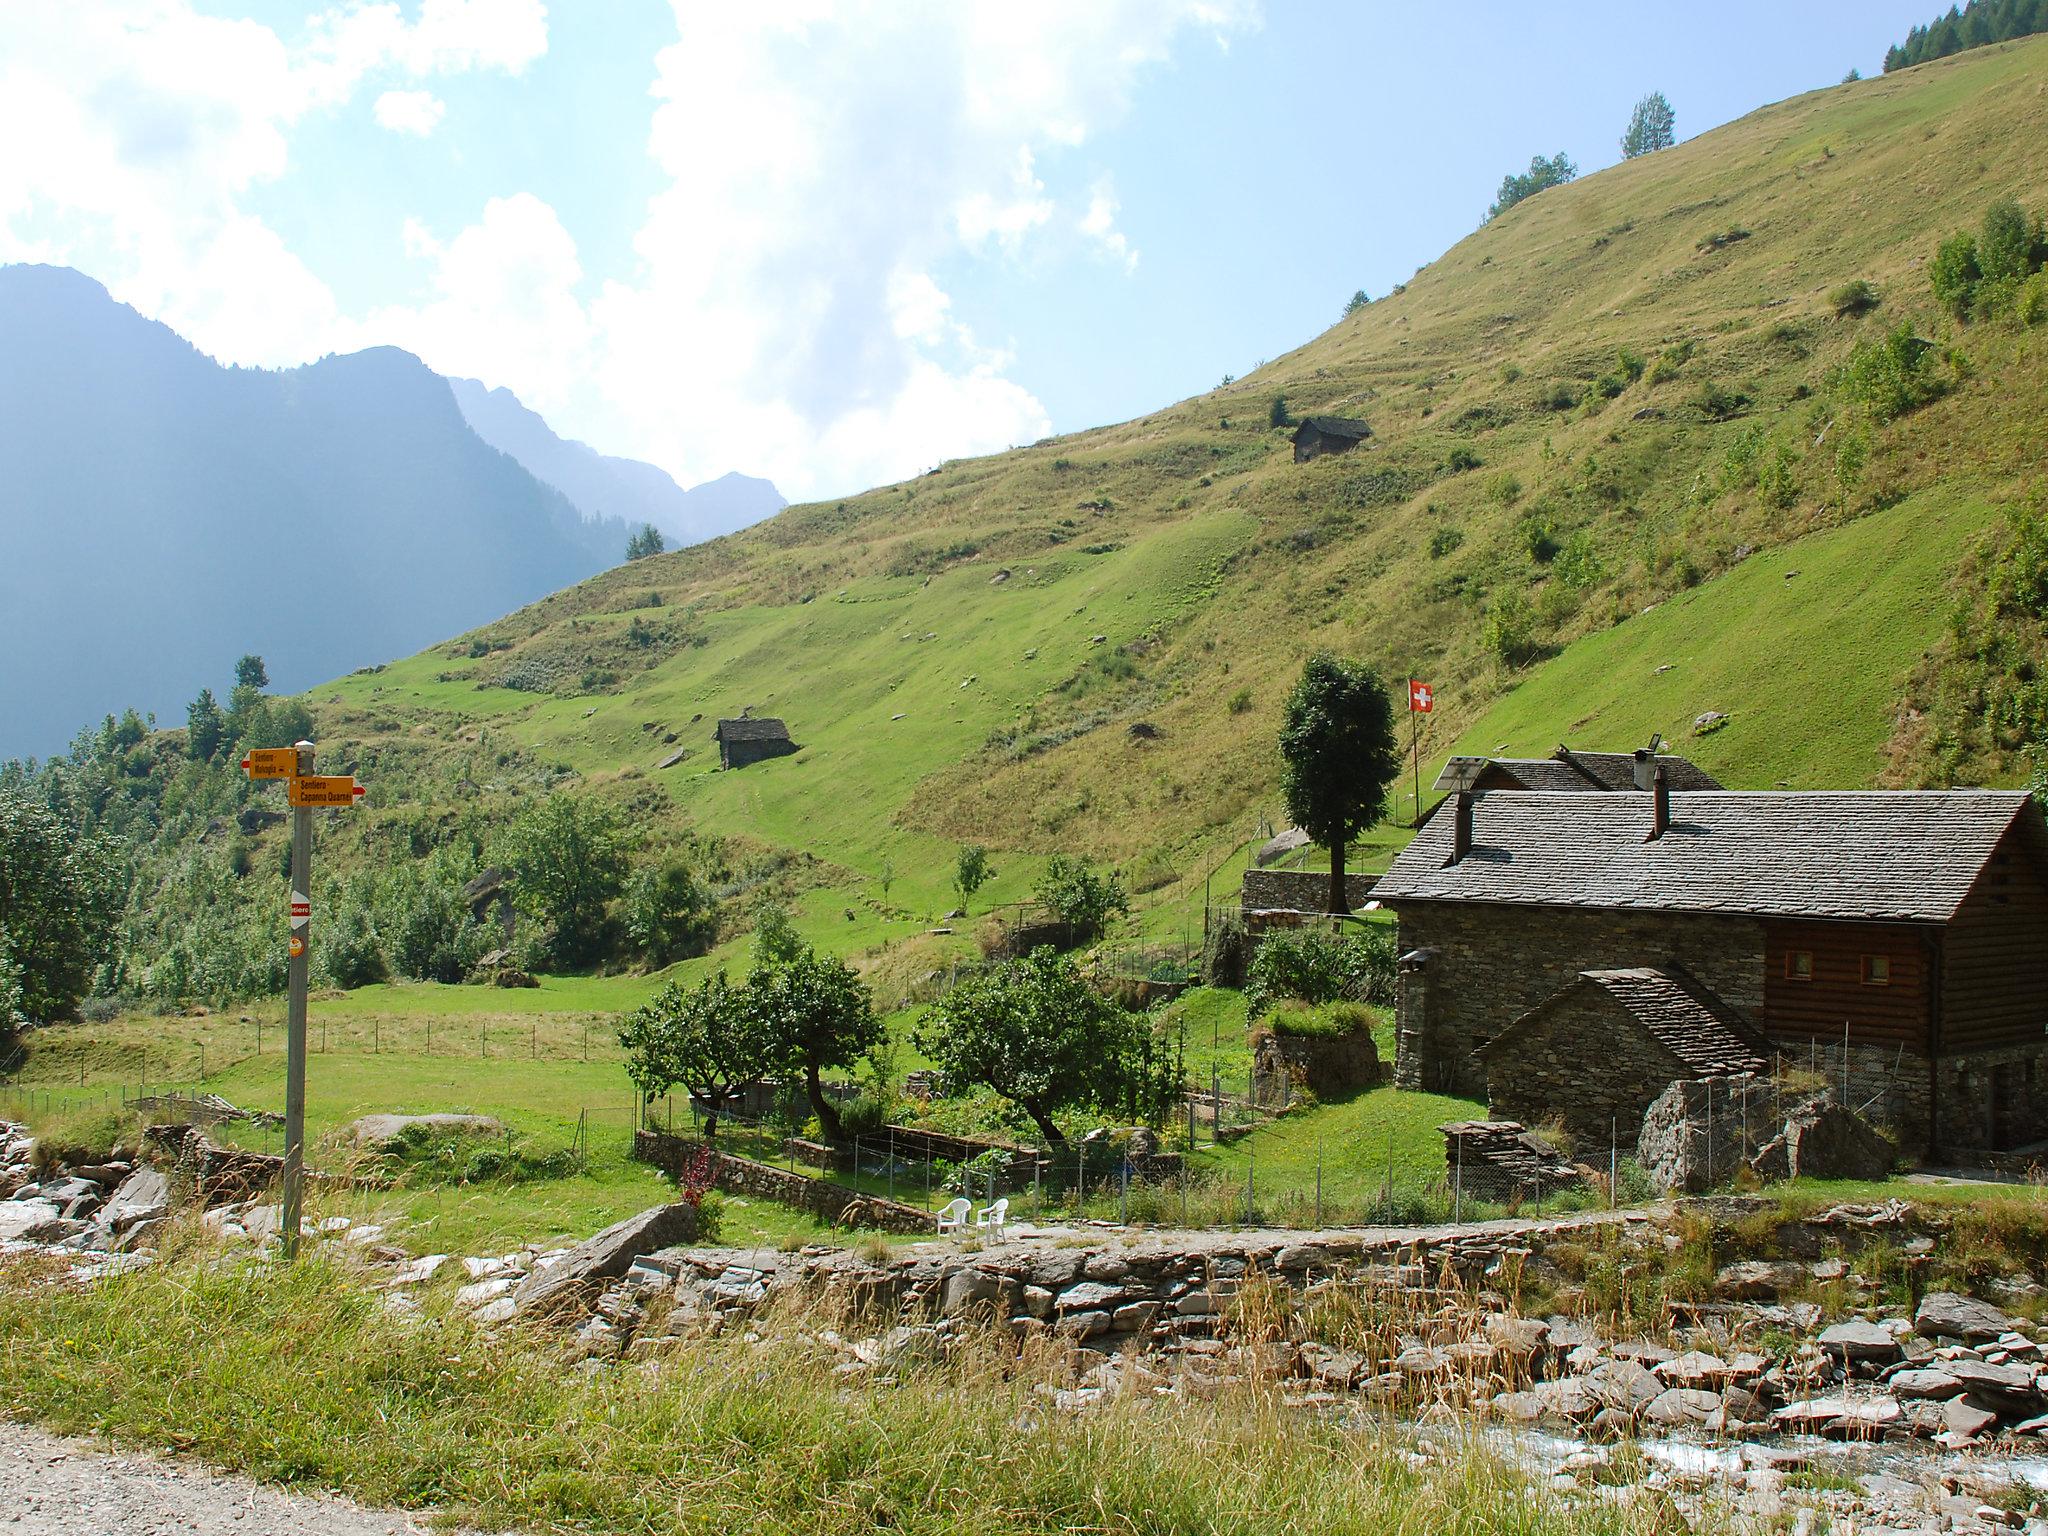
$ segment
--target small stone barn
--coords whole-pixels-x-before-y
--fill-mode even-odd
[[[1673,792],[1660,776],[1649,793],[1464,791],[1443,803],[1375,887],[1374,896],[1397,913],[1400,945],[1396,1082],[1477,1096],[1517,1049],[1576,1050],[1579,1073],[1553,1075],[1542,1091],[1557,1102],[1517,1104],[1525,1118],[1597,1117],[1631,1093],[1618,1040],[1650,1035],[1684,1056],[1611,982],[1589,984],[1585,972],[1660,971],[1737,1041],[1730,1019],[1742,1021],[1778,1055],[1846,1077],[1849,1102],[1892,1128],[1907,1155],[2008,1150],[2048,1136],[2048,824],[2031,796],[2005,791],[1819,792]]]
[[[799,749],[791,739],[785,723],[780,718],[744,716],[718,720],[714,733],[719,749],[721,767],[725,769],[739,768],[751,763],[794,753]]]
[[[1453,757],[1435,782],[1437,792],[1508,790],[1551,791],[1648,791],[1655,768],[1663,768],[1668,788],[1679,791],[1720,790],[1724,786],[1687,758],[1639,750],[1633,753],[1577,751],[1561,744],[1550,757],[1529,759]]]
[[[1672,1081],[1768,1070],[1771,1044],[1744,1019],[1678,966],[1584,971],[1480,1048],[1491,1112],[1503,1118],[1538,1124],[1554,1116],[1587,1142],[1605,1142],[1617,1128],[1633,1143],[1635,1131],[1652,1102]],[[1588,1069],[1588,1045],[1598,1049],[1598,1068]]]
[[[1348,452],[1373,436],[1370,426],[1362,420],[1335,416],[1319,415],[1302,418],[1293,435],[1294,461],[1298,463],[1306,462],[1322,455]]]

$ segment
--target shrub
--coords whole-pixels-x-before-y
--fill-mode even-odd
[[[1888,422],[1940,396],[1947,388],[1935,371],[1932,345],[1914,335],[1909,324],[1902,323],[1882,339],[1858,344],[1839,379],[1845,395],[1865,405],[1879,422]]]
[[[1434,559],[1441,558],[1453,552],[1461,546],[1464,537],[1461,530],[1454,526],[1445,525],[1435,528],[1431,533],[1428,546],[1430,556]]]
[[[1958,232],[1938,248],[1929,269],[1930,282],[1935,299],[1957,319],[1967,318],[1982,274],[1979,265],[1976,238],[1967,232]]]
[[[1249,947],[1248,939],[1241,916],[1235,911],[1226,911],[1212,923],[1205,941],[1202,962],[1202,979],[1206,985],[1236,988],[1242,986],[1245,978]]]
[[[2022,324],[2032,326],[2048,323],[2048,271],[2034,273],[2021,287],[2015,300],[2015,315]]]
[[[1480,467],[1483,462],[1474,450],[1468,446],[1459,443],[1450,450],[1445,461],[1445,468],[1452,473],[1461,473]]]
[[[1511,472],[1503,471],[1490,479],[1487,484],[1487,490],[1494,500],[1504,506],[1511,506],[1520,496],[1522,492],[1521,481]]]
[[[1499,593],[1488,607],[1482,623],[1482,643],[1491,654],[1507,666],[1518,666],[1530,658],[1534,651],[1532,610],[1525,594],[1515,588]]]
[[[1548,518],[1531,514],[1518,524],[1517,533],[1531,558],[1540,563],[1548,563],[1556,557],[1562,547]]]
[[[1228,699],[1227,708],[1232,715],[1242,715],[1252,709],[1253,695],[1249,687],[1241,687]]]
[[[1872,285],[1865,279],[1855,279],[1836,288],[1827,296],[1836,318],[1862,314],[1878,306],[1880,297]]]
[[[1312,928],[1271,935],[1258,944],[1246,969],[1245,993],[1249,1015],[1256,1017],[1284,998],[1314,1005],[1344,1001],[1389,1004],[1395,993],[1394,935],[1379,926],[1365,926],[1348,935]]]
[[[1112,916],[1127,913],[1130,905],[1120,877],[1114,872],[1097,872],[1087,861],[1056,853],[1049,862],[1034,891],[1035,898],[1060,922],[1088,937],[1099,934]]]
[[[1747,397],[1712,380],[1701,383],[1689,402],[1706,419],[1718,421],[1730,418],[1747,405]]]

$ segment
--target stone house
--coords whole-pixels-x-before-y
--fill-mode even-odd
[[[714,735],[719,748],[721,768],[732,769],[769,758],[792,754],[798,750],[782,719],[770,717],[758,718],[745,715],[717,721]]]
[[[1477,1049],[1486,1070],[1490,1110],[1499,1117],[1538,1124],[1556,1115],[1574,1135],[1587,1142],[1606,1143],[1611,1134],[1626,1131],[1633,1146],[1635,1130],[1653,1101],[1674,1081],[1767,1070],[1771,1044],[1743,1018],[1677,966],[1586,970]],[[1598,1070],[1588,1070],[1587,1043],[1598,1042]]]
[[[1374,897],[1398,914],[1400,952],[1396,1082],[1475,1096],[1487,1092],[1494,1059],[1502,1095],[1527,1054],[1578,1045],[1579,1073],[1552,1072],[1519,1117],[1599,1120],[1639,1093],[1644,1036],[1658,1031],[1620,1000],[1599,1001],[1585,972],[1662,971],[1720,1021],[1741,1020],[1779,1057],[1825,1065],[1850,1102],[1891,1127],[1907,1154],[2008,1149],[2048,1136],[2048,828],[2039,805],[2022,792],[1674,792],[1659,774],[1650,793],[1475,791],[1447,799],[1375,887]]]
[[[1335,416],[1320,415],[1302,418],[1292,436],[1295,463],[1303,463],[1325,454],[1339,454],[1349,452],[1373,436],[1371,427],[1362,420]]]

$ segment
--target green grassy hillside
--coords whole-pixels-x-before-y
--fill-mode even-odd
[[[1531,198],[1463,241],[1406,287],[1244,379],[1142,419],[939,470],[836,503],[794,507],[749,533],[621,568],[435,651],[315,692],[325,742],[350,761],[400,744],[451,764],[505,752],[630,799],[648,825],[702,828],[813,856],[850,877],[896,867],[894,906],[940,910],[949,845],[969,837],[1024,856],[1079,848],[1176,878],[1216,858],[1276,812],[1273,730],[1285,688],[1310,649],[1330,645],[1439,685],[1427,750],[1633,745],[1654,727],[1739,784],[1854,784],[1933,771],[1893,747],[1905,684],[1939,638],[1953,570],[2041,462],[2045,333],[1948,321],[1931,302],[1924,266],[1935,245],[2001,195],[2048,202],[2048,41],[2036,39],[1798,97],[1690,142]],[[1855,348],[1905,322],[1943,347],[1943,397],[1887,423],[1834,382]],[[1364,415],[1377,435],[1363,451],[1298,467],[1268,413],[1275,394],[1293,410]],[[747,706],[788,719],[802,752],[731,775],[715,772],[712,720]],[[1837,317],[1829,292],[1860,277],[1882,296],[1874,311]],[[1990,752],[1968,774],[2010,779],[2019,760]],[[1027,858],[1007,861],[997,898],[1020,892]],[[1522,627],[1521,645],[1489,648],[1490,624]],[[1692,719],[1711,710],[1727,724],[1695,740]]]

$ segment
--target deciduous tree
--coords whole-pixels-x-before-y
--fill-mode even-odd
[[[514,898],[521,910],[552,927],[554,958],[566,965],[580,965],[596,957],[603,937],[608,903],[620,893],[627,873],[630,837],[613,813],[596,803],[565,795],[552,795],[528,808],[500,838],[499,857],[515,873]]]
[[[672,980],[648,1003],[626,1016],[618,1035],[625,1049],[627,1074],[650,1102],[680,1085],[706,1106],[705,1137],[715,1137],[719,1109],[736,1091],[772,1070],[772,1042],[766,1034],[763,1014],[752,1006],[743,988],[732,988],[722,970],[689,989]]]
[[[1097,992],[1069,959],[1043,947],[1024,958],[1007,961],[961,982],[929,1010],[914,1032],[916,1047],[935,1062],[953,1087],[983,1086],[1025,1110],[1048,1145],[1066,1145],[1055,1117],[1061,1111],[1090,1108],[1156,1116],[1178,1073],[1164,1046],[1140,1016],[1127,1014]]]
[[[800,1079],[825,1139],[836,1142],[842,1135],[839,1111],[822,1090],[822,1072],[827,1069],[849,1069],[883,1045],[887,1033],[874,1012],[868,992],[852,968],[836,958],[822,957],[805,945],[789,958],[756,966],[746,985],[744,1001],[779,1073]]]

